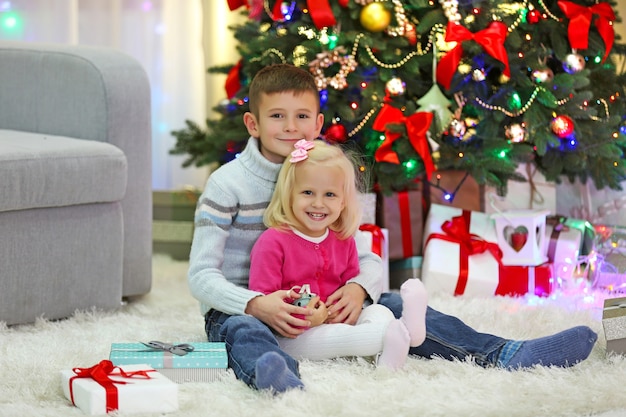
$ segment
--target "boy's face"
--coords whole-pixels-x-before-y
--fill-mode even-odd
[[[319,137],[323,124],[323,114],[319,113],[317,100],[312,92],[306,92],[296,95],[292,92],[282,92],[270,94],[262,94],[259,106],[259,113],[258,117],[249,112],[244,115],[244,122],[250,135],[259,139],[261,154],[270,161],[276,163],[282,163],[287,155],[294,151],[294,144],[301,139],[305,139],[311,141]]]
[[[337,221],[344,207],[344,177],[342,169],[335,166],[322,168],[305,163],[296,167],[294,187],[291,194],[291,208],[295,216],[297,229],[308,236],[319,237],[323,235],[328,227]]]

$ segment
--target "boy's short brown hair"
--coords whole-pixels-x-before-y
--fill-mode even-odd
[[[319,93],[313,76],[309,72],[290,64],[275,64],[263,68],[256,74],[250,84],[248,94],[250,111],[258,118],[259,106],[262,94],[269,94],[285,92],[292,92],[297,95],[307,92],[313,93],[317,100],[318,108],[318,113],[320,108],[319,97]]]

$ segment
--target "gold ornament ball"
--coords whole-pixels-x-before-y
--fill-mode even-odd
[[[372,2],[363,7],[360,14],[360,24],[366,29],[371,32],[381,32],[388,28],[391,22],[391,12],[385,8],[382,2]]]

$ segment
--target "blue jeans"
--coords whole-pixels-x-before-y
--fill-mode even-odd
[[[237,378],[255,388],[255,368],[257,359],[265,352],[275,351],[284,357],[288,367],[295,375],[299,376],[298,362],[280,349],[275,335],[268,326],[252,316],[232,316],[212,309],[205,315],[205,329],[209,342],[225,342],[228,355],[229,365],[233,370]],[[465,360],[470,355],[478,365],[485,367],[495,366],[500,349],[508,340],[488,333],[480,333],[470,327],[457,318],[437,311],[428,307],[426,317],[427,336],[423,344],[410,350],[410,354],[426,358],[439,357],[450,360]],[[402,299],[398,293],[383,293],[378,303],[390,308],[397,319],[402,315]]]
[[[495,366],[500,349],[509,340],[486,333],[479,333],[456,317],[445,314],[428,307],[426,315],[426,328],[427,332],[426,339],[422,345],[410,349],[409,354],[427,358],[438,357],[450,360],[456,359],[463,360],[469,356],[473,358],[476,364],[484,367]],[[399,293],[383,293],[379,299],[379,303],[389,308],[397,319],[402,316],[402,300]]]
[[[298,362],[290,356],[283,352],[280,348],[275,335],[267,325],[252,316],[236,315],[232,316],[215,310],[210,310],[205,317],[205,329],[209,342],[225,342],[228,356],[228,364],[233,370],[237,378],[252,387],[256,387],[255,380],[255,367],[258,358],[266,352],[275,351],[284,357],[288,367],[296,376],[300,376]]]

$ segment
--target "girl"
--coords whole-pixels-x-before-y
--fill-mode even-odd
[[[259,238],[252,249],[249,284],[249,289],[267,294],[280,290],[290,290],[288,302],[297,302],[310,289],[312,297],[307,306],[313,313],[308,317],[312,328],[295,338],[278,337],[281,348],[293,357],[317,360],[345,356],[374,356],[380,354],[377,363],[395,370],[403,366],[410,348],[421,345],[425,338],[426,292],[420,280],[411,278],[402,285],[403,315],[397,320],[388,308],[378,304],[368,306],[362,311],[355,326],[340,323],[324,324],[332,318],[328,312],[327,298],[343,285],[360,285],[347,282],[359,274],[359,263],[354,236],[360,223],[360,210],[357,198],[357,186],[354,164],[340,148],[320,140],[308,141],[303,139],[297,142],[291,156],[283,163],[272,199],[264,214],[264,221],[268,229]]]

